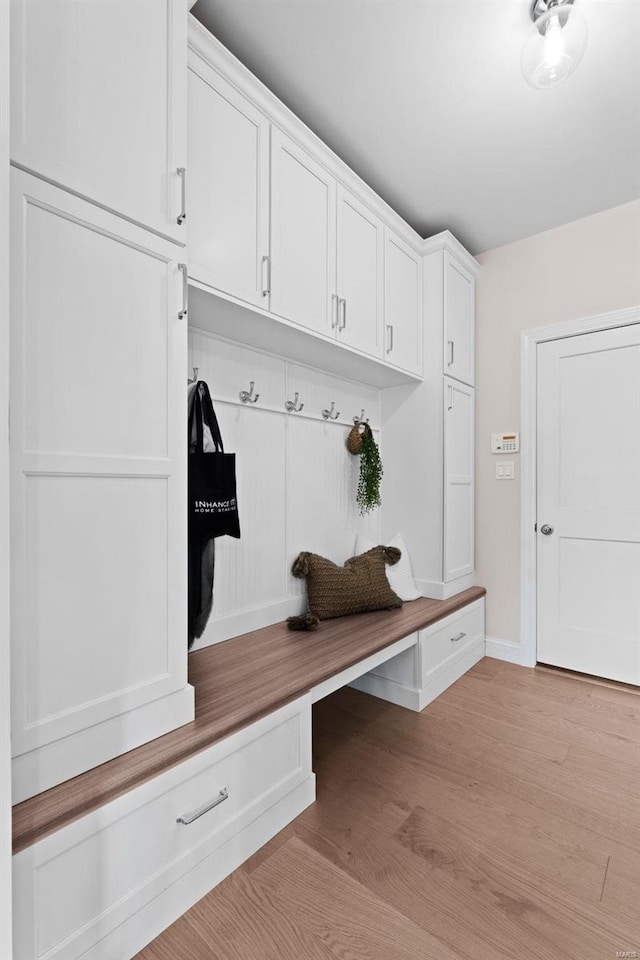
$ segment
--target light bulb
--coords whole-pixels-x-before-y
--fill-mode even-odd
[[[559,64],[564,54],[564,44],[562,34],[562,27],[558,16],[554,15],[550,19],[547,25],[544,38],[544,52],[543,50],[544,63],[547,68],[552,69]]]
[[[522,54],[522,71],[525,78],[534,88],[543,89],[555,86],[563,82],[575,68],[582,58],[587,40],[587,28],[583,16],[573,8],[572,0],[559,0],[539,15],[537,3],[533,11],[534,25],[523,47]]]

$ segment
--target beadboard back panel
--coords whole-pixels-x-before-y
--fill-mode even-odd
[[[236,453],[241,539],[219,538],[216,543],[213,611],[208,625],[196,648],[275,622],[305,609],[304,584],[289,573],[293,560],[302,549],[320,553],[341,564],[352,554],[357,531],[379,540],[379,511],[361,518],[355,500],[360,462],[345,450],[346,434],[363,409],[376,434],[380,419],[380,391],[356,382],[347,381],[191,328],[189,332],[189,372],[197,366],[199,378],[208,382],[227,451]],[[242,403],[239,392],[248,389],[253,380],[257,402]],[[284,404],[298,393],[298,412],[288,412]],[[323,419],[322,410],[330,412],[333,401],[332,419]]]

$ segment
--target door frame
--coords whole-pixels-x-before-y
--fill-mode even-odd
[[[523,331],[521,335],[521,609],[520,632],[520,661],[523,666],[535,667],[537,660],[537,539],[535,531],[537,507],[537,348],[540,343],[577,336],[589,333],[640,323],[640,305],[549,326]]]

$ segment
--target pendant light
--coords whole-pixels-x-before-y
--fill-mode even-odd
[[[582,58],[587,42],[587,26],[583,15],[573,7],[573,0],[534,0],[531,10],[531,15],[534,25],[523,46],[521,64],[524,77],[530,85],[537,89],[545,89],[559,85],[571,74]]]

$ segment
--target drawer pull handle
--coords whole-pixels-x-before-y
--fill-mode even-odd
[[[202,808],[194,812],[178,817],[175,823],[188,825],[196,820],[217,806],[229,797],[229,792],[227,788],[220,789],[220,791],[218,796],[211,802],[206,805]]]
[[[458,642],[463,639],[466,635],[466,633],[464,632],[460,632],[460,634],[454,637],[450,638],[451,642],[453,643]]]

